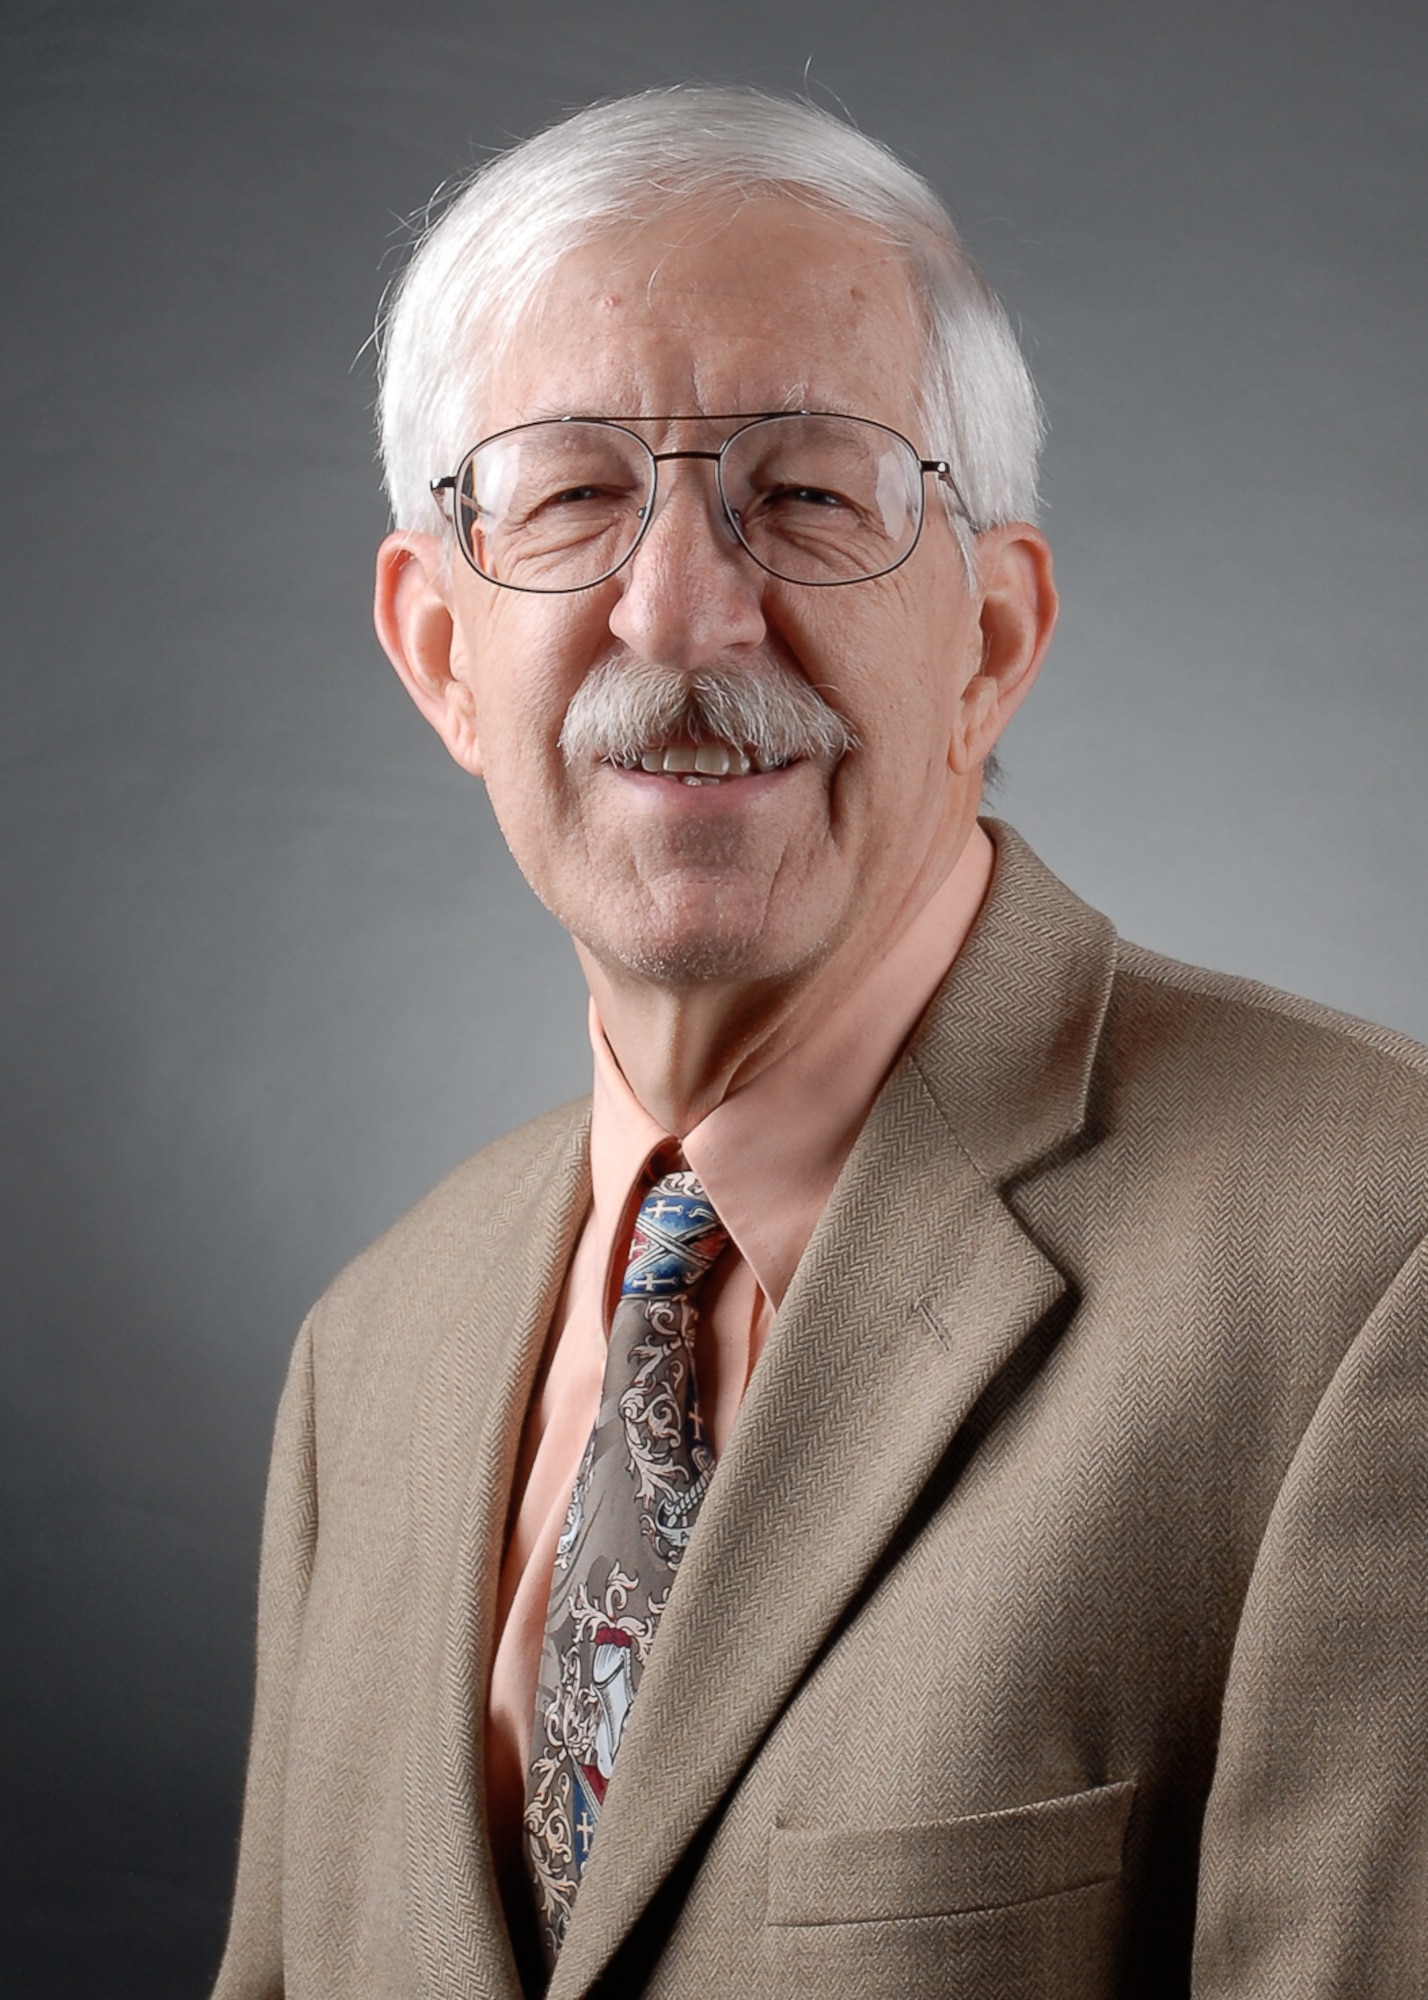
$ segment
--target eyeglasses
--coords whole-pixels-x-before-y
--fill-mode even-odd
[[[958,511],[966,514],[946,459],[922,459],[907,438],[878,422],[842,415],[800,411],[737,417],[598,418],[565,417],[520,425],[488,437],[468,452],[455,473],[431,481],[431,492],[446,505],[463,555],[480,576],[504,588],[553,594],[587,589],[610,578],[631,558],[654,517],[659,466],[686,458],[713,462],[722,512],[735,538],[762,569],[781,580],[819,588],[879,578],[905,562],[918,541],[924,514],[924,474],[934,473],[950,488]],[[740,422],[720,448],[654,452],[630,423]]]

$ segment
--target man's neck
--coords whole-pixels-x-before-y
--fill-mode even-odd
[[[884,958],[949,875],[965,876],[970,919],[986,888],[992,853],[986,834],[974,826],[951,867],[914,886],[905,900],[880,923],[865,927],[816,964],[783,979],[659,983],[597,958],[577,940],[576,946],[605,1036],[639,1104],[669,1133],[682,1138],[736,1088],[743,1085],[807,1033],[810,1024],[841,1004]]]
[[[595,962],[577,945],[598,1015],[612,1051],[637,1100],[665,1130],[680,1138],[717,1106],[739,1080],[754,1072],[786,1043],[790,1027],[805,1017],[800,1001],[817,982],[816,973],[799,981],[741,982],[702,982],[678,987],[643,980],[619,967],[610,968]]]

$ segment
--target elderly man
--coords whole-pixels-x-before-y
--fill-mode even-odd
[[[461,766],[484,779],[516,861],[571,934],[590,987],[595,1094],[478,1154],[337,1281],[302,1333],[280,1416],[266,1531],[255,1735],[224,2000],[583,1995],[1344,1996],[1420,1994],[1428,1981],[1428,1062],[1396,1037],[1130,948],[978,807],[985,760],[1036,676],[1056,615],[1049,551],[1033,515],[1037,405],[1008,327],[927,187],[877,146],[809,108],[733,93],[672,91],[587,112],[484,169],[426,236],[389,312],[381,418],[397,527],[378,555],[377,630],[406,687]]]

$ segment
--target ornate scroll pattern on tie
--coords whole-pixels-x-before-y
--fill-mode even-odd
[[[714,1461],[698,1411],[692,1342],[697,1315],[692,1293],[726,1244],[727,1235],[695,1174],[683,1171],[666,1175],[645,1195],[636,1220],[620,1300],[613,1317],[598,1418],[579,1470],[558,1544],[541,1663],[525,1818],[526,1839],[546,1960],[553,1963],[564,1935],[622,1735],[670,1588],[713,1472]]]

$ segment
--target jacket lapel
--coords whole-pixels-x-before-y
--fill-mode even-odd
[[[700,1519],[640,1689],[549,1997],[566,2000],[587,1992],[706,1817],[712,1812],[882,1554],[982,1392],[1062,1295],[1065,1281],[1023,1230],[1003,1196],[1005,1181],[1070,1143],[1084,1123],[1092,1057],[1109,991],[1114,933],[1050,877],[1011,834],[998,829],[999,867],[987,908],[913,1047],[879,1098],[782,1306]]]
[[[433,1992],[518,1996],[521,1989],[502,1910],[484,1810],[484,1706],[494,1641],[494,1615],[508,1506],[523,1423],[559,1292],[588,1203],[587,1120],[564,1115],[502,1198],[501,1235],[489,1263],[429,1364],[411,1457],[413,1512],[423,1574],[412,1638],[413,1681],[412,1730],[404,1767],[411,1942]]]

